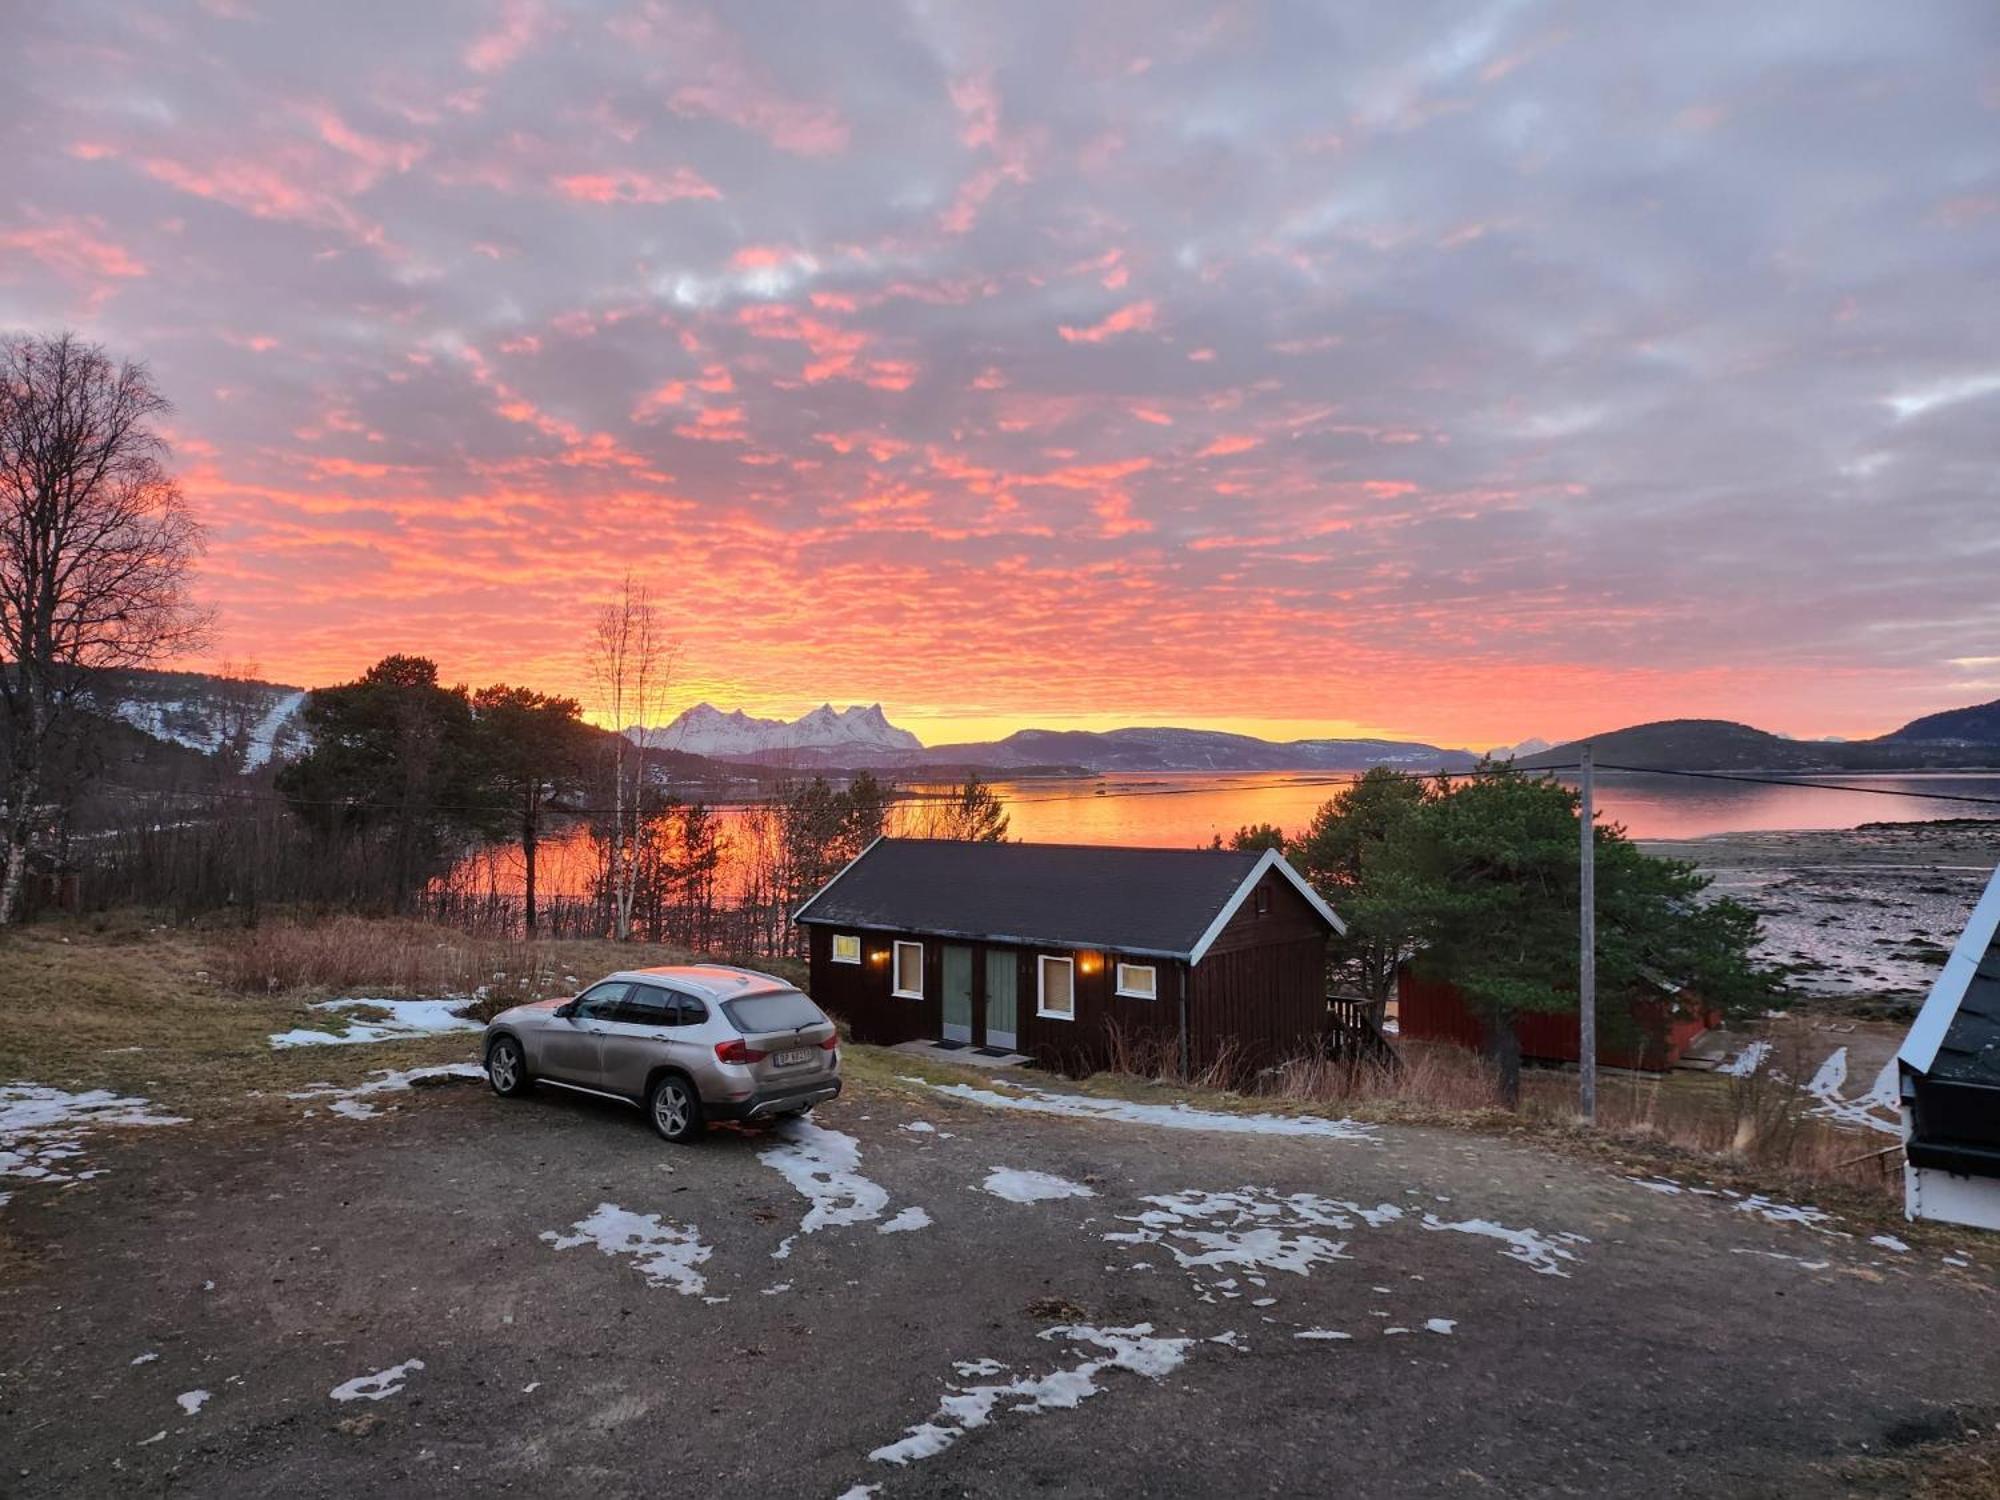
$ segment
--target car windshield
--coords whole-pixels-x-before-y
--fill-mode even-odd
[[[798,1029],[827,1022],[824,1013],[803,993],[796,991],[781,991],[723,1001],[721,1006],[726,1016],[739,1032],[747,1034]]]

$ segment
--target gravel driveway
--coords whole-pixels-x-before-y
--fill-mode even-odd
[[[991,1108],[968,1099],[856,1089],[801,1130],[716,1133],[695,1148],[664,1147],[631,1110],[547,1093],[511,1104],[462,1085],[407,1093],[375,1118],[313,1117],[237,1139],[162,1128],[92,1138],[93,1180],[21,1191],[0,1213],[15,1252],[0,1281],[0,1490],[7,1494],[673,1493],[949,1495],[1242,1494],[1782,1494],[1829,1487],[1820,1465],[1930,1436],[1945,1410],[1994,1401],[1991,1271],[1802,1222],[1787,1206],[1695,1195],[1483,1137],[1391,1127],[1346,1138],[1229,1133]]]

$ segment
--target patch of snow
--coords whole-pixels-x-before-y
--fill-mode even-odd
[[[1426,1230],[1451,1231],[1496,1239],[1508,1246],[1502,1253],[1527,1265],[1538,1274],[1567,1278],[1569,1273],[1560,1267],[1563,1262],[1577,1262],[1577,1255],[1567,1246],[1591,1243],[1585,1236],[1568,1232],[1547,1236],[1532,1228],[1511,1228],[1480,1218],[1447,1223],[1427,1213],[1421,1223]]]
[[[542,1382],[538,1381],[534,1381],[523,1387],[522,1394],[531,1394],[542,1386]]]
[[[83,1152],[83,1137],[94,1129],[113,1126],[161,1126],[187,1123],[183,1118],[148,1113],[150,1102],[144,1098],[120,1096],[102,1089],[73,1093],[51,1087],[18,1082],[0,1087],[0,1176],[43,1182],[73,1182],[95,1174],[76,1170]]]
[[[903,1081],[918,1084],[944,1095],[992,1108],[1209,1133],[1290,1136],[1373,1142],[1379,1139],[1374,1127],[1351,1120],[1308,1116],[1227,1113],[1198,1109],[1185,1104],[1159,1105],[1050,1092],[1024,1084],[1009,1085],[1018,1092],[1006,1094],[965,1084],[935,1084],[921,1078],[907,1077]]]
[[[781,1124],[778,1131],[785,1143],[758,1153],[763,1162],[778,1172],[812,1204],[800,1223],[799,1232],[810,1234],[824,1228],[850,1225],[879,1219],[888,1202],[887,1190],[859,1173],[859,1145],[853,1136],[794,1118]],[[775,1257],[783,1259],[791,1243],[787,1241]]]
[[[329,1394],[331,1399],[342,1402],[358,1399],[379,1400],[400,1393],[410,1375],[425,1368],[423,1360],[414,1358],[375,1373],[354,1378],[334,1388]]]
[[[136,1446],[146,1446],[163,1441],[168,1436],[167,1429],[163,1429],[151,1436],[137,1441]]]
[[[1858,1100],[1848,1100],[1843,1094],[1847,1076],[1847,1049],[1841,1046],[1826,1058],[1805,1088],[1818,1102],[1815,1111],[1840,1123],[1872,1130],[1885,1134],[1901,1134],[1900,1119],[1889,1119],[1875,1112],[1879,1109],[1898,1110],[1893,1059],[1876,1080],[1868,1093]]]
[[[158,1352],[149,1351],[140,1354],[128,1362],[132,1367],[156,1361],[159,1357]]]
[[[857,1483],[841,1494],[836,1500],[865,1500],[879,1492],[882,1487],[880,1484],[861,1484]]]
[[[919,1134],[937,1134],[936,1127],[926,1121],[913,1121],[903,1124],[900,1128],[907,1132]]]
[[[792,1284],[788,1282],[781,1282],[762,1289],[761,1294],[768,1296],[784,1294],[792,1291]]]
[[[1427,1320],[1424,1326],[1427,1331],[1442,1335],[1449,1335],[1454,1332],[1457,1320],[1435,1317]]]
[[[191,1416],[197,1414],[211,1397],[212,1393],[204,1389],[196,1389],[176,1396],[177,1402],[185,1414]]]
[[[1318,1328],[1312,1328],[1296,1332],[1293,1336],[1297,1340],[1320,1341],[1351,1341],[1352,1335],[1343,1331]]]
[[[1815,1206],[1790,1204],[1777,1201],[1761,1194],[1745,1195],[1733,1190],[1724,1190],[1723,1196],[1730,1200],[1730,1206],[1739,1211],[1751,1213],[1775,1224],[1795,1224],[1817,1232],[1846,1237],[1845,1233],[1833,1227],[1836,1221],[1833,1215]]]
[[[933,1222],[926,1210],[921,1207],[911,1207],[903,1210],[878,1228],[878,1233],[884,1234],[911,1231],[930,1226]]]
[[[401,1070],[380,1069],[367,1081],[350,1089],[324,1082],[286,1096],[295,1100],[330,1099],[329,1109],[331,1113],[358,1120],[377,1116],[381,1111],[366,1098],[382,1093],[408,1091],[415,1085],[432,1079],[455,1078],[483,1080],[486,1074],[477,1064],[461,1063]]]
[[[978,1360],[954,1363],[954,1371],[963,1378],[979,1375],[990,1375],[1000,1373],[1010,1367],[987,1356]]]
[[[1907,1243],[1892,1235],[1884,1234],[1878,1234],[1870,1238],[1869,1243],[1896,1253],[1907,1253],[1909,1249]]]
[[[1348,1258],[1345,1241],[1317,1232],[1326,1229],[1350,1232],[1362,1223],[1373,1229],[1400,1220],[1403,1210],[1389,1203],[1373,1207],[1301,1193],[1281,1196],[1268,1189],[1247,1187],[1225,1192],[1198,1190],[1144,1196],[1145,1211],[1119,1217],[1138,1228],[1105,1232],[1106,1242],[1161,1246],[1170,1253],[1200,1289],[1202,1300],[1213,1301],[1216,1293],[1229,1300],[1242,1296],[1235,1274],[1215,1276],[1215,1272],[1240,1272],[1257,1288],[1266,1285],[1261,1272],[1284,1272],[1305,1278],[1315,1265]],[[1275,1299],[1261,1298],[1253,1305],[1268,1306]]]
[[[1662,1178],[1644,1178],[1628,1175],[1627,1180],[1649,1191],[1664,1195],[1680,1195],[1684,1190],[1682,1185],[1672,1179]]]
[[[378,999],[348,998],[313,1003],[310,1009],[338,1013],[358,1008],[387,1011],[385,1019],[346,1018],[346,1029],[338,1033],[301,1028],[270,1036],[270,1046],[279,1050],[312,1045],[364,1044],[426,1035],[483,1030],[483,1023],[460,1016],[457,1012],[470,1002],[464,999]]]
[[[244,761],[245,770],[257,769],[270,761],[281,734],[304,704],[307,694],[296,690],[277,699],[266,714],[250,730]]]
[[[1828,1269],[1832,1262],[1824,1260],[1812,1261],[1785,1253],[1737,1247],[1732,1247],[1731,1253],[1741,1255],[1752,1255],[1794,1264],[1807,1271],[1816,1271]]]
[[[1043,1331],[1042,1339],[1064,1339],[1102,1352],[1075,1365],[1001,1383],[958,1387],[942,1399],[933,1418],[909,1428],[902,1439],[871,1451],[872,1460],[902,1466],[939,1454],[969,1432],[989,1424],[996,1413],[1029,1414],[1073,1408],[1101,1391],[1098,1376],[1117,1368],[1157,1382],[1184,1363],[1194,1338],[1153,1338],[1151,1323],[1122,1328],[1099,1328],[1066,1324]]]
[[[1095,1197],[1094,1189],[1051,1174],[1033,1170],[995,1167],[981,1185],[983,1191],[1007,1201],[1022,1204],[1061,1199]]]
[[[659,1214],[640,1215],[605,1201],[583,1219],[576,1222],[568,1235],[544,1230],[539,1238],[560,1250],[594,1243],[604,1255],[632,1255],[651,1286],[671,1285],[684,1296],[704,1293],[706,1280],[698,1268],[712,1257],[712,1248],[701,1243],[697,1226],[662,1223]]]
[[[1729,1062],[1721,1066],[1717,1071],[1723,1075],[1744,1078],[1754,1075],[1773,1051],[1773,1044],[1767,1039],[1758,1039],[1750,1042]]]

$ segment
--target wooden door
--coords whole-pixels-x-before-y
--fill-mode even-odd
[[[972,1037],[972,949],[963,946],[945,945],[941,952],[942,1036],[944,1040],[971,1043]]]
[[[1012,1050],[1018,1046],[1016,991],[1018,972],[1018,958],[1012,950],[988,950],[985,955],[985,1042],[987,1046]]]

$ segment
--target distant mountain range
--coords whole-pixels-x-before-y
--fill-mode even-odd
[[[794,720],[766,719],[701,703],[645,738],[678,780],[768,778],[791,770],[1031,773],[1357,771],[1379,764],[1409,771],[1467,770],[1480,758],[1468,750],[1397,740],[1325,738],[1274,741],[1243,734],[1162,726],[1099,731],[1023,729],[1001,739],[925,746],[912,733],[891,723],[879,704],[837,709],[826,703]],[[2000,700],[1921,717],[1877,739],[1848,741],[1794,740],[1726,719],[1675,719],[1630,726],[1590,737],[1594,755],[1603,764],[1719,771],[1832,772],[2000,766]],[[206,754],[241,739],[249,770],[296,753],[307,746],[300,715],[308,693],[297,686],[186,673],[133,671],[108,677],[98,695],[108,714],[152,739]],[[1532,740],[1491,753],[1528,769],[1575,763],[1582,742],[1554,745]]]
[[[1711,771],[1852,772],[2000,766],[2000,699],[1991,703],[1925,716],[1877,739],[1844,741],[1791,740],[1735,721],[1703,719],[1658,720],[1589,737],[1594,759],[1601,764]],[[1516,758],[1515,764],[1528,769],[1572,765],[1580,758],[1583,740],[1560,744],[1540,753]]]
[[[1020,730],[1000,740],[940,745],[926,750],[922,759],[1003,768],[1056,765],[1078,766],[1093,772],[1339,770],[1360,770],[1377,764],[1418,771],[1471,768],[1479,758],[1471,752],[1412,742],[1325,738],[1275,742],[1243,734],[1167,727],[1141,727],[1102,731]]]
[[[730,762],[803,768],[908,770],[942,767],[977,767],[995,771],[1079,770],[1088,772],[1354,770],[1380,764],[1414,770],[1467,769],[1478,761],[1472,752],[1415,743],[1367,739],[1308,739],[1278,743],[1242,734],[1168,727],[1130,728],[1107,731],[1020,730],[1000,740],[924,746],[915,735],[888,722],[879,704],[838,710],[826,704],[793,721],[759,718],[701,703],[683,712],[669,725],[646,735],[647,744]]]

